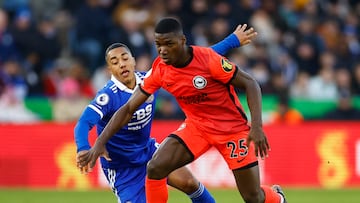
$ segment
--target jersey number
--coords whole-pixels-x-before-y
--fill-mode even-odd
[[[233,141],[227,142],[226,147],[231,150],[230,154],[230,158],[238,158],[238,156],[246,156],[248,153],[248,147],[246,145],[246,140],[245,138],[238,140],[238,143],[237,143]]]

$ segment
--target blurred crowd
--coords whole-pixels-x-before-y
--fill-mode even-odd
[[[256,78],[262,88],[263,93],[279,95],[280,100],[286,102],[290,99],[331,100],[338,101],[345,95],[360,95],[360,1],[353,0],[175,0],[0,0],[0,108],[5,109],[0,120],[6,120],[6,116],[14,115],[9,107],[16,107],[17,115],[23,115],[23,120],[34,120],[35,116],[22,107],[24,98],[35,96],[44,96],[54,100],[55,114],[59,120],[75,119],[80,113],[73,109],[81,110],[86,103],[109,78],[105,65],[104,52],[107,46],[114,42],[121,42],[127,44],[136,58],[138,71],[147,71],[157,54],[153,42],[153,26],[163,16],[173,16],[179,18],[183,24],[189,44],[208,46],[218,42],[234,30],[238,24],[247,24],[255,28],[258,33],[257,39],[250,45],[232,50],[228,53],[227,57]],[[162,92],[161,107],[157,113],[157,118],[179,118],[184,117],[170,96]]]

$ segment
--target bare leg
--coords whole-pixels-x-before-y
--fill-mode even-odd
[[[257,165],[250,168],[244,169],[239,169],[233,170],[233,172],[236,182],[238,190],[246,203],[264,203],[265,199],[264,193],[261,188],[260,185],[259,166]]]
[[[189,169],[184,166],[170,173],[168,177],[168,184],[173,187],[189,195],[196,191],[199,187],[200,182],[197,180],[189,170]]]
[[[166,177],[173,171],[193,161],[193,157],[190,151],[182,144],[176,139],[172,137],[167,137],[161,144],[153,156],[153,158],[148,162],[147,169],[147,175],[149,179],[162,179]]]
[[[153,158],[148,162],[147,167],[147,177],[145,181],[146,198],[148,203],[166,203],[168,198],[168,193],[166,183],[166,177],[173,171],[179,168],[184,166],[192,161],[193,157],[186,147],[179,142],[179,140],[171,137],[167,137],[162,143],[153,156]]]

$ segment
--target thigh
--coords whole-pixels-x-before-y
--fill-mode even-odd
[[[150,165],[158,170],[161,170],[161,174],[166,176],[172,171],[183,166],[184,166],[189,163],[193,160],[193,156],[192,155],[184,145],[183,145],[181,140],[177,137],[167,137],[160,145],[158,149],[155,152],[151,160],[150,160],[148,164],[148,169]]]
[[[146,203],[145,189],[145,185],[146,167],[145,165],[131,168],[115,169],[103,168],[104,175],[105,175],[112,190],[117,197],[120,202],[127,202]]]
[[[148,165],[148,169],[151,168],[156,171],[162,176],[168,176],[170,172],[171,172],[193,161],[210,148],[209,143],[200,135],[202,135],[200,131],[198,131],[194,125],[190,123],[183,123],[178,130],[175,131],[170,135],[162,142],[160,146],[154,154]]]
[[[208,150],[211,146],[211,144],[207,138],[207,135],[201,130],[197,128],[197,124],[188,120],[181,125],[179,129],[172,133],[175,135],[179,138],[183,146],[185,146],[187,149],[192,155],[194,160],[195,160]]]
[[[241,168],[246,167],[257,162],[257,158],[255,155],[254,146],[252,142],[248,148],[246,141],[248,135],[248,131],[243,131],[235,134],[225,135],[220,136],[216,135],[211,137],[214,143],[214,145],[221,154],[231,170],[233,170]]]

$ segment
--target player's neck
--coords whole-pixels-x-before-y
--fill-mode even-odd
[[[185,59],[178,62],[178,63],[173,65],[174,67],[178,67],[179,68],[187,66],[192,60],[193,56],[193,51],[192,47],[188,46],[184,47],[184,50],[181,57],[178,58],[181,59]]]

